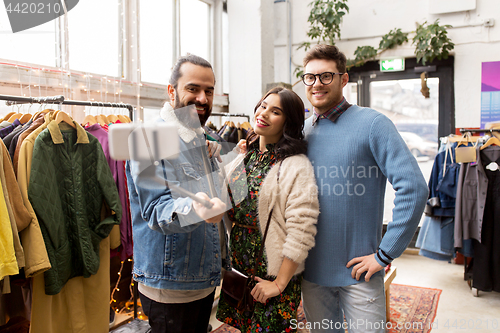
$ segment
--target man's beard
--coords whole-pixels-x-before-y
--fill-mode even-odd
[[[211,114],[212,109],[205,104],[201,104],[193,102],[189,102],[186,104],[181,103],[179,99],[177,92],[175,95],[174,108],[176,114],[180,121],[189,127],[193,128],[197,128],[205,125],[206,121],[207,121]],[[205,114],[198,114],[196,110],[196,106],[205,108]],[[194,117],[193,111],[198,116],[197,119],[193,119]],[[192,106],[192,108],[185,108],[188,106]],[[183,110],[176,111],[181,108]]]

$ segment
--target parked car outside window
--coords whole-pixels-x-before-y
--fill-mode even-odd
[[[434,141],[427,140],[416,134],[411,132],[399,132],[402,137],[410,150],[415,157],[427,156],[430,158],[432,158],[437,154],[438,146],[437,142],[432,142]]]

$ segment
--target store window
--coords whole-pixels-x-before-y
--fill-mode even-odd
[[[144,119],[143,119],[145,123],[152,122],[153,122],[160,117],[160,113],[161,109],[159,108],[152,108],[144,107],[143,111]]]
[[[119,4],[118,0],[85,0],[78,3],[68,14],[69,58],[69,69],[80,71],[119,77],[121,73],[120,64],[119,40],[121,35],[119,31],[119,17],[123,14],[119,12]]]
[[[370,82],[370,107],[384,114],[394,122],[403,139],[414,156],[426,180],[429,179],[438,146],[439,98],[439,78],[427,78],[427,85],[432,93],[429,98],[425,98],[420,91],[421,87],[421,79],[389,80]],[[386,189],[384,216],[384,221],[390,221],[392,217],[392,210],[394,206],[395,192],[388,182]]]
[[[183,55],[189,53],[197,55],[209,61],[212,60],[210,55],[211,27],[211,22],[210,15],[211,7],[208,3],[198,0],[184,0],[180,2],[180,54]]]
[[[141,72],[141,81],[167,85],[173,63],[173,37],[175,32],[173,25],[173,7],[172,0],[149,0],[141,2],[140,13],[140,50]]]
[[[225,5],[222,15],[222,35],[223,33],[222,42],[222,68],[223,80],[222,84],[223,88],[223,93],[229,94],[229,42],[228,44],[229,38],[229,23],[227,9],[227,5]]]
[[[30,63],[47,66],[56,66],[56,26],[57,20],[52,21],[24,31],[13,33],[9,21],[5,7],[1,4],[0,9],[0,58],[8,63],[16,63],[21,62]]]
[[[344,88],[343,89],[343,95],[350,104],[358,104],[357,100],[358,94],[358,89],[357,82],[348,82]]]

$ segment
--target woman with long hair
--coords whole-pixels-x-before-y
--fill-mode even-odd
[[[304,262],[309,250],[313,247],[316,231],[315,225],[319,214],[318,194],[312,165],[305,155],[307,148],[303,133],[304,119],[304,106],[302,101],[293,91],[280,87],[272,88],[255,106],[255,124],[252,133],[247,136],[247,151],[241,165],[233,169],[229,176],[229,190],[232,195],[233,207],[227,214],[233,226],[230,238],[231,262],[234,269],[248,276],[256,275],[251,294],[255,301],[254,312],[240,312],[230,305],[222,292],[219,302],[216,318],[238,329],[242,332],[295,332],[293,323],[297,318],[297,312],[301,299],[301,285]],[[256,264],[267,222],[271,209],[272,213],[262,256]],[[234,198],[243,194],[243,198],[237,202]]]

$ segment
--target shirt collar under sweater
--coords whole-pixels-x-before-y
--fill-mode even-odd
[[[317,113],[315,107],[313,116],[312,125],[315,126],[316,122],[320,119],[328,119],[333,122],[334,122],[351,106],[344,97],[343,97],[342,101],[334,107],[329,110],[321,115]]]

